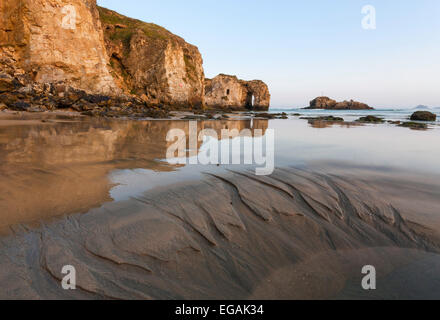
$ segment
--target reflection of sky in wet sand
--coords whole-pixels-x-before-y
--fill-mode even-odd
[[[0,198],[0,228],[22,222],[28,222],[80,212],[85,212],[106,202],[124,200],[154,188],[168,186],[185,180],[198,180],[207,172],[242,169],[243,165],[176,165],[171,165],[165,161],[166,150],[170,143],[166,141],[167,132],[174,127],[187,131],[190,124],[186,121],[115,121],[90,119],[71,121],[67,119],[45,122],[34,119],[23,121],[16,118],[11,126],[10,120],[0,122],[0,169],[2,194]],[[338,125],[313,127],[307,121],[295,118],[290,120],[272,120],[214,121],[198,122],[199,129],[211,128],[219,132],[223,129],[270,128],[275,130],[275,167],[303,165],[329,161],[370,166],[397,168],[405,170],[418,171],[422,177],[440,174],[438,160],[440,156],[440,128],[424,131],[414,131],[389,125],[342,126]],[[214,141],[208,139],[205,144],[199,143],[199,151]]]
[[[427,173],[440,173],[440,165],[438,161],[440,157],[440,128],[424,131],[416,131],[387,124],[346,127],[336,125],[330,128],[320,129],[313,128],[305,121],[287,121],[277,120],[270,123],[269,128],[276,128],[276,165],[281,166],[290,164],[292,160],[304,162],[328,160],[341,161],[373,166],[395,167],[408,170],[423,171]]]
[[[271,120],[268,128],[274,129],[276,138],[275,151],[275,167],[310,165],[323,162],[342,163],[349,163],[366,166],[413,171],[418,172],[422,175],[440,174],[440,165],[438,161],[440,157],[440,129],[436,128],[428,131],[415,131],[386,124],[376,125],[351,126],[336,124],[322,128],[315,128],[305,120]],[[159,174],[150,170],[127,170],[114,172],[111,177],[112,181],[120,185],[112,189],[111,194],[114,199],[123,200],[158,186],[162,187],[184,180],[194,180],[199,179],[203,176],[203,172],[228,169],[233,170],[246,168],[242,165],[216,166],[187,165],[174,172]]]

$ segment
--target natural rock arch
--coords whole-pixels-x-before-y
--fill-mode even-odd
[[[205,103],[208,107],[240,109],[261,110],[267,110],[270,105],[270,95],[268,87],[263,81],[257,80],[249,81],[239,80],[236,76],[221,74],[214,78],[205,80]]]

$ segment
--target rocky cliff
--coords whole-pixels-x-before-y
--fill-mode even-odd
[[[24,111],[41,111],[65,108],[96,114],[103,105],[113,113],[132,114],[143,114],[141,109],[159,107],[167,110],[174,107],[197,108],[205,106],[205,99],[208,106],[264,109],[269,108],[270,96],[267,86],[262,81],[243,81],[231,76],[221,75],[206,82],[208,92],[205,96],[205,81],[202,56],[197,48],[163,28],[154,24],[132,19],[96,5],[96,0],[2,0],[0,6],[0,107]]]
[[[12,76],[24,85],[31,83],[51,83],[62,82],[73,87],[91,92],[108,94],[114,92],[117,88],[107,68],[108,60],[105,49],[103,35],[95,0],[2,0],[0,4],[0,66],[2,73]]]
[[[99,8],[100,18],[104,27],[105,42],[113,75],[121,86],[130,92],[141,96],[150,103],[199,107],[203,105],[204,93],[204,74],[202,57],[196,46],[186,43],[183,39],[156,25],[125,17],[113,11],[103,8]]]
[[[214,78],[205,80],[205,106],[217,108],[267,110],[270,105],[270,95],[268,87],[265,83],[259,80],[248,81],[240,80],[235,76],[220,74]]]

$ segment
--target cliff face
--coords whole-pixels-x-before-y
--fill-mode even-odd
[[[93,101],[102,102],[102,97],[87,97],[86,94],[111,96],[115,99],[121,99],[123,113],[134,104],[138,108],[161,106],[196,108],[202,107],[206,104],[210,107],[266,110],[271,102],[268,87],[262,81],[243,81],[231,76],[221,75],[211,80],[206,80],[207,92],[205,96],[205,81],[202,56],[197,48],[163,28],[156,25],[125,17],[113,11],[96,6],[96,0],[1,0],[0,5],[0,94],[0,103],[11,109],[24,111],[31,110],[42,111],[60,108],[72,108],[78,111],[89,111],[94,107],[102,107]],[[110,100],[107,107],[114,107],[114,100]],[[86,105],[85,101],[96,106]]]
[[[117,88],[107,68],[108,60],[105,49],[101,26],[95,0],[2,0],[0,4],[0,59],[1,71],[17,78],[25,85],[33,82],[42,83],[51,83],[60,82],[76,88],[96,93],[113,93]]]
[[[268,87],[264,82],[258,80],[248,81],[240,80],[235,76],[220,74],[214,78],[205,80],[205,104],[210,107],[221,108],[253,109],[256,110],[267,110],[270,105],[270,95]]]
[[[112,73],[122,87],[131,92],[141,96],[148,102],[155,104],[182,105],[186,106],[199,107],[203,105],[204,95],[204,76],[202,56],[196,47],[187,43],[183,39],[156,25],[128,18],[106,8],[99,8],[100,17],[104,27],[105,41],[112,68]]]

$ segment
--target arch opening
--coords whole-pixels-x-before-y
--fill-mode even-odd
[[[246,102],[246,108],[249,109],[253,109],[254,107],[255,101],[255,97],[253,93],[254,92],[249,92],[247,93]]]

